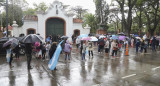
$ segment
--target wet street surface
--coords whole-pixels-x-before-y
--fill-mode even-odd
[[[71,55],[71,60],[69,61],[65,61],[64,58],[65,58],[64,54],[61,54],[57,66],[57,70],[51,71],[48,67],[48,61],[50,60],[41,61],[43,60],[38,60],[33,56],[31,64],[34,68],[29,71],[28,72],[26,57],[24,56],[20,56],[20,60],[17,60],[14,58],[12,63],[14,67],[10,69],[5,57],[6,56],[0,56],[0,86],[160,86],[160,53],[159,51],[153,52],[149,50],[148,51],[147,53],[135,53],[135,48],[130,48],[129,51],[129,56],[125,56],[125,54],[124,49],[122,52],[118,52],[118,56],[113,59],[112,60],[112,56],[106,56],[104,52],[101,54],[97,52],[97,48],[95,48],[94,52],[94,56],[93,58],[86,55],[86,60],[84,61],[81,60],[81,56],[80,54],[76,52],[75,48],[74,48]]]

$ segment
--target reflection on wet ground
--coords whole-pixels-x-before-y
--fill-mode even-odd
[[[22,55],[20,60],[13,59],[13,64],[14,66],[11,70],[9,67],[4,56],[0,56],[0,81],[1,85],[0,86],[160,86],[159,82],[160,80],[160,60],[159,56],[160,54],[157,50],[157,52],[153,52],[149,51],[145,54],[141,53],[136,54],[134,49],[130,49],[129,54],[129,56],[124,56],[125,52],[124,51],[120,52],[118,52],[118,56],[115,58],[113,60],[111,56],[106,56],[104,53],[100,54],[95,49],[93,58],[86,55],[86,60],[84,61],[81,60],[81,56],[73,50],[70,61],[65,61],[64,58],[64,54],[61,55],[59,61],[57,65],[57,70],[51,71],[48,68],[48,60],[45,61],[37,60],[34,57],[32,60],[33,69],[29,71],[27,69],[26,57]]]

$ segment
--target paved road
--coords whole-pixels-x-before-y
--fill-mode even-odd
[[[13,59],[13,63],[14,67],[10,69],[7,62],[6,61],[5,56],[0,56],[0,86],[160,86],[160,56],[159,58],[160,53],[159,51],[155,52],[147,51],[149,52],[145,54],[141,53],[136,54],[134,48],[130,49],[129,50],[129,56],[125,56],[125,55],[124,51],[120,53],[119,51],[117,58],[113,59],[110,59],[113,57],[109,56],[105,56],[105,54],[100,54],[98,53],[96,47],[94,51],[94,56],[93,58],[89,58],[87,54],[86,59],[87,60],[83,61],[81,60],[81,56],[73,49],[70,61],[64,61],[64,54],[61,54],[59,61],[57,65],[57,70],[55,71],[50,71],[47,66],[48,64],[48,60],[43,61],[39,60],[36,60],[33,56],[32,63],[33,69],[29,71],[27,69],[26,57],[22,55],[20,60]]]

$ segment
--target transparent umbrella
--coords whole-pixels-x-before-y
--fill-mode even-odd
[[[6,47],[10,45],[12,45],[10,46],[14,49],[18,44],[19,42],[20,41],[15,38],[11,38],[13,39],[10,39],[2,45],[4,46],[2,47]]]
[[[93,37],[89,37],[92,39],[88,41],[98,41],[98,39],[97,38],[92,36]]]

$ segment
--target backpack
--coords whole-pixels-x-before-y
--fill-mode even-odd
[[[102,47],[104,45],[104,41],[100,41],[99,45],[100,44]]]

